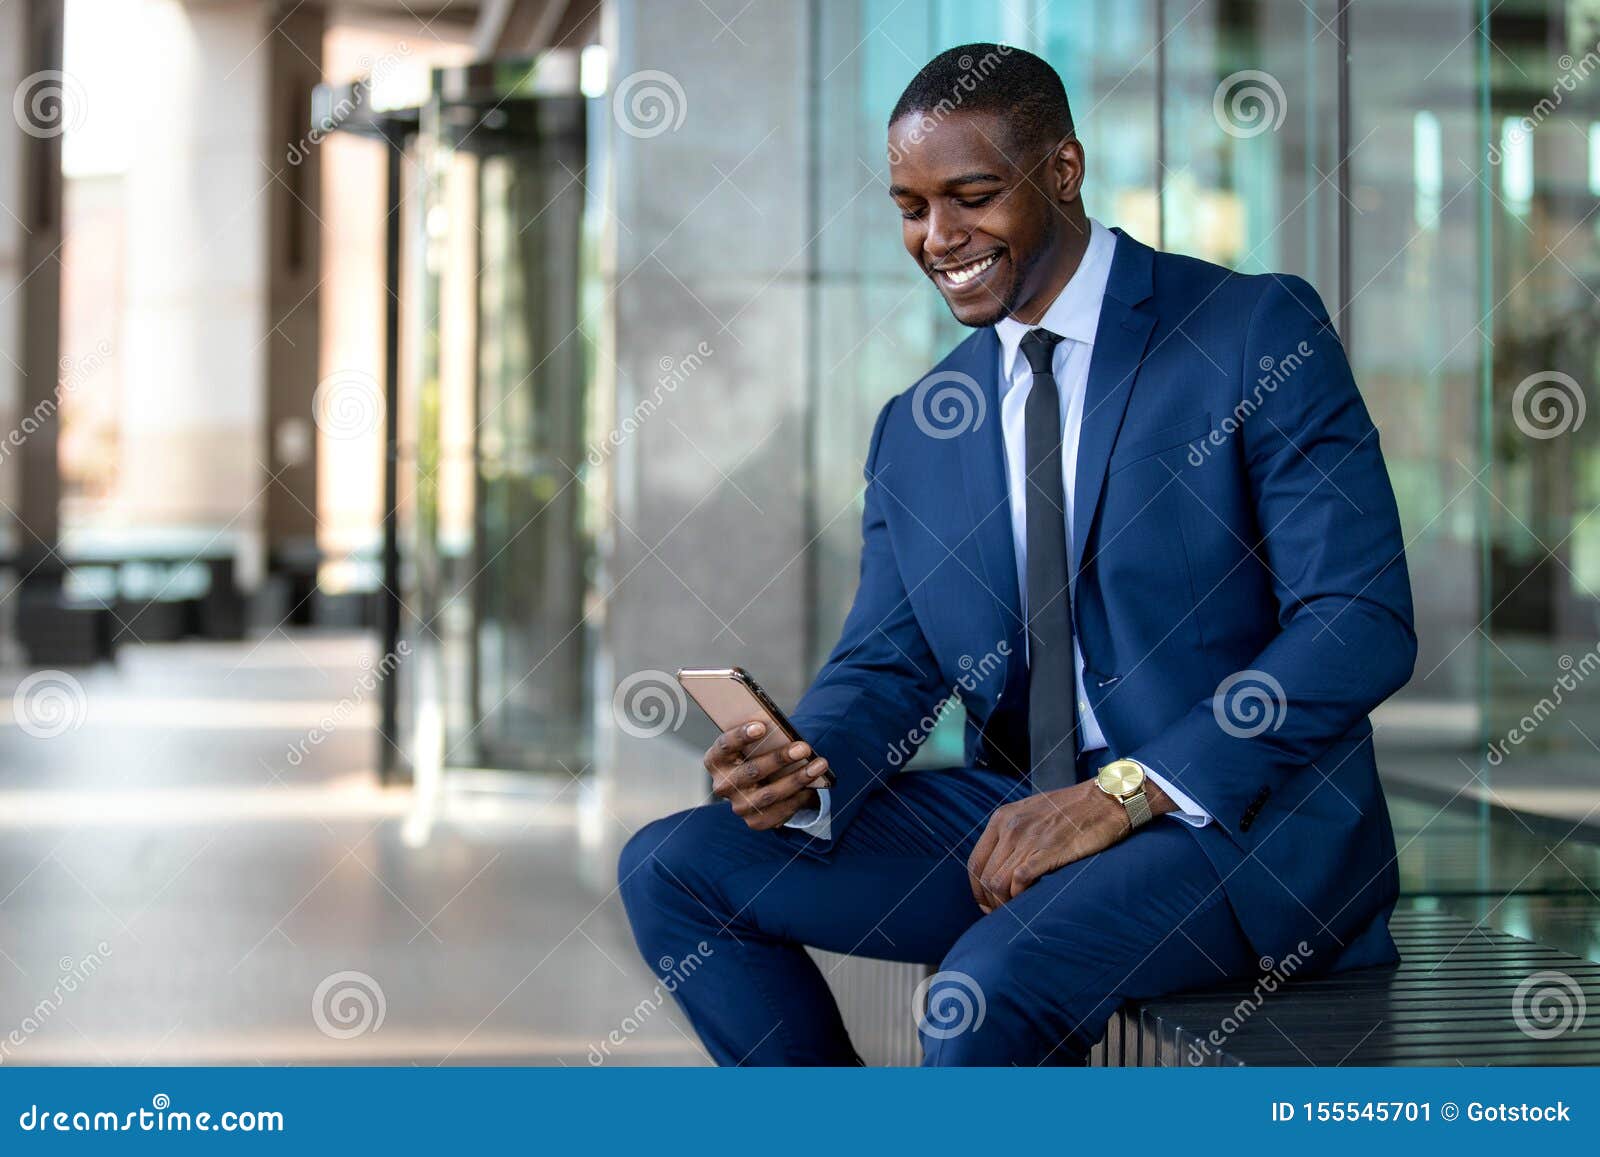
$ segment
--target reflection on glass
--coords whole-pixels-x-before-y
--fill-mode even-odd
[[[582,477],[586,344],[577,336],[584,197],[585,109],[578,96],[532,96],[528,69],[507,73],[505,64],[481,93],[468,75],[426,105],[416,149],[421,177],[421,265],[407,325],[417,339],[415,384],[405,418],[412,431],[402,444],[402,488],[412,487],[409,577],[404,592],[417,659],[411,666],[414,740],[410,745],[420,773],[427,766],[578,770],[585,764],[588,637],[583,617],[589,555]]]
[[[854,588],[862,452],[876,411],[964,335],[902,252],[884,188],[883,122],[905,82],[937,50],[972,39],[1000,39],[1043,54],[1063,73],[1088,158],[1091,213],[1147,242],[1252,272],[1290,272],[1308,279],[1333,313],[1378,429],[1399,503],[1415,591],[1420,653],[1413,683],[1376,715],[1381,767],[1390,790],[1408,892],[1487,892],[1576,889],[1571,871],[1529,871],[1522,820],[1489,811],[1492,801],[1567,819],[1562,838],[1600,801],[1600,435],[1587,408],[1600,365],[1600,61],[1600,12],[1578,0],[1517,0],[1487,7],[1465,0],[1273,3],[1055,3],[998,9],[945,2],[826,4],[819,33],[821,230],[814,295],[815,652],[830,645]],[[958,749],[947,730],[935,754],[948,762]]]

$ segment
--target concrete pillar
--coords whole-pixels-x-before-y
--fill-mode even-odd
[[[0,90],[8,99],[8,114],[0,124],[0,290],[0,416],[6,439],[0,464],[0,500],[4,500],[5,545],[34,583],[52,583],[60,577],[51,553],[58,541],[57,431],[61,217],[60,150],[65,119],[74,114],[73,100],[62,72],[62,0],[27,0],[0,9]]]
[[[119,416],[124,448],[117,503],[121,522],[138,528],[221,536],[241,549],[248,583],[272,529],[303,530],[291,494],[314,510],[314,437],[287,440],[290,462],[275,452],[272,420],[284,411],[269,399],[275,389],[295,396],[290,402],[309,421],[309,391],[315,387],[315,292],[317,261],[317,230],[302,220],[315,202],[315,169],[285,171],[291,124],[310,89],[312,64],[299,59],[298,50],[317,60],[320,11],[301,19],[276,3],[145,0],[141,26],[154,58],[160,60],[160,83],[141,85],[128,96],[137,103],[137,140],[125,181],[128,249],[122,404]],[[270,471],[284,465],[280,485],[268,487]]]
[[[125,446],[118,501],[126,524],[215,530],[229,524],[248,537],[257,527],[267,312],[265,199],[274,179],[264,164],[269,54],[257,49],[268,30],[264,6],[251,2],[190,7],[178,0],[146,0],[146,35],[162,47],[161,83],[143,86],[129,97],[139,102],[138,149],[126,175],[128,294],[123,402],[119,419]]]
[[[322,80],[322,45],[327,16],[320,6],[275,3],[268,8],[274,31],[261,49],[268,63],[265,128],[272,182],[265,198],[267,243],[265,261],[268,330],[265,345],[265,424],[259,459],[270,467],[265,491],[264,530],[269,561],[290,558],[314,561],[317,549],[317,440],[312,427],[319,376],[319,291],[322,282],[320,196],[322,149],[308,140],[311,90]]]
[[[600,344],[601,381],[614,376],[613,412],[602,417],[589,458],[591,474],[602,479],[603,642],[595,695],[598,718],[596,823],[614,836],[671,808],[703,801],[707,782],[698,757],[711,733],[690,709],[681,728],[645,739],[653,726],[618,726],[613,697],[618,685],[675,694],[666,676],[679,666],[744,665],[785,706],[794,703],[809,673],[808,368],[808,175],[809,5],[763,5],[744,10],[734,40],[708,8],[678,4],[664,21],[646,0],[616,0],[602,32],[610,57],[610,98],[603,109],[614,182],[614,367]]]

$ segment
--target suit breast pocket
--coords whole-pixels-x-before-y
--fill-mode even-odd
[[[1114,473],[1128,466],[1160,455],[1166,452],[1188,447],[1204,441],[1212,430],[1209,414],[1201,414],[1192,418],[1145,433],[1139,434],[1131,439],[1118,439],[1108,466],[1108,473]]]

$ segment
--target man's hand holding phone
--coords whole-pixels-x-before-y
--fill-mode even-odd
[[[714,795],[730,802],[733,810],[753,830],[771,830],[782,826],[798,812],[819,806],[816,786],[826,783],[828,765],[803,742],[795,742],[777,750],[756,756],[750,753],[764,741],[768,724],[754,719],[721,733],[706,753],[703,764],[712,777]]]

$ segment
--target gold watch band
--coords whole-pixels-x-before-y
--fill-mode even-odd
[[[1130,823],[1130,830],[1136,830],[1150,821],[1153,817],[1145,791],[1141,788],[1138,792],[1121,800],[1127,812]]]

